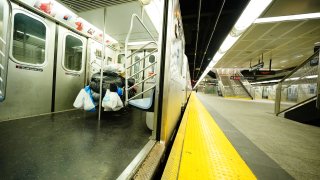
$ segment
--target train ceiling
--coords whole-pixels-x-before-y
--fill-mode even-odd
[[[95,9],[103,7],[116,5],[131,2],[136,1],[138,0],[58,0],[61,2],[66,5],[70,8],[77,12],[81,12]]]

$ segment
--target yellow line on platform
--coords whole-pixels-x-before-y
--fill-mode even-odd
[[[173,145],[162,179],[179,179],[183,180],[188,179],[236,179],[257,179],[226,137],[209,113],[198,99],[193,92],[191,96],[177,135]]]
[[[253,100],[251,98],[238,96],[224,96],[224,98],[229,99],[238,99],[249,100]]]
[[[184,113],[182,120],[171,150],[170,155],[167,162],[162,178],[163,179],[167,180],[168,179],[177,179],[179,169],[181,158],[183,144],[185,133],[186,125],[188,120],[189,110],[190,109],[188,105]]]

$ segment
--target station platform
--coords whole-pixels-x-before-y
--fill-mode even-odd
[[[272,101],[250,100],[224,98],[200,93],[192,93],[171,151],[163,174],[162,179],[320,179],[320,154],[318,153],[320,148],[320,132],[318,127],[303,124],[280,117],[274,116],[273,111],[274,105]]]
[[[0,123],[0,179],[81,179],[85,180],[90,179],[116,179],[147,143],[152,132],[147,128],[145,120],[146,113],[132,108],[124,111],[117,112],[103,112],[100,123],[97,119],[97,113],[89,113],[78,110],[8,121]]]

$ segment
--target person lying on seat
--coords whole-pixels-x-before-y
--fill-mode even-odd
[[[109,90],[108,88],[107,91],[104,97],[102,103],[103,108],[104,106],[104,111],[116,111],[120,110],[123,106],[123,104],[117,92],[117,87],[113,82],[112,84],[111,82]]]

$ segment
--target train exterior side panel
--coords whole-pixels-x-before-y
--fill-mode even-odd
[[[71,109],[73,109],[73,103],[80,89],[84,88],[85,78],[85,67],[86,49],[87,39],[72,32],[63,27],[59,26],[57,53],[56,78],[55,104],[55,111],[61,111]]]
[[[55,24],[54,23],[12,4],[13,6],[13,24],[10,51],[10,56],[8,68],[6,100],[0,104],[0,121],[46,113],[51,112],[52,86],[54,52]],[[38,28],[42,29],[42,33],[38,33]]]
[[[181,19],[180,9],[178,0],[174,0],[169,2],[168,12],[166,52],[165,59],[166,60],[165,67],[164,87],[163,94],[162,122],[161,123],[161,135],[160,139],[165,142],[169,141],[172,135],[181,114],[181,108],[183,103],[183,99],[184,89],[182,81],[182,75],[184,48],[185,43],[184,38]]]

